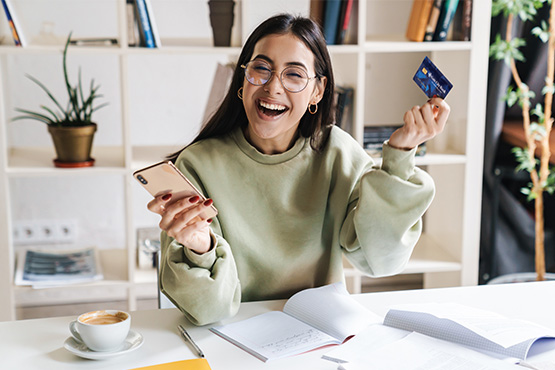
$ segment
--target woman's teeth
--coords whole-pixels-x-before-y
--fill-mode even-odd
[[[278,115],[284,112],[287,108],[288,107],[282,105],[276,104],[271,104],[266,102],[260,101],[259,102],[259,106],[264,114],[274,116]]]
[[[281,111],[286,109],[286,107],[282,105],[275,104],[271,104],[261,101],[260,100],[260,105],[265,108],[268,109],[273,110],[277,110]]]

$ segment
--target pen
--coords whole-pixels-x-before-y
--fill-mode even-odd
[[[178,328],[183,338],[192,345],[200,357],[203,358],[205,357],[203,352],[193,340],[185,329],[182,325],[178,325]]]

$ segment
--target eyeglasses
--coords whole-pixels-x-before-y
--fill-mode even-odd
[[[295,66],[289,66],[282,71],[279,76],[279,79],[283,87],[287,90],[294,93],[303,91],[310,81],[319,76],[309,77],[305,69]],[[270,80],[273,73],[277,75],[277,71],[271,69],[271,66],[266,62],[257,60],[253,60],[244,65],[240,65],[245,71],[245,75],[248,82],[256,86],[261,86],[266,84]]]

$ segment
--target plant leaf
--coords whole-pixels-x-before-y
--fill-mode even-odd
[[[546,1],[547,0],[494,0],[492,3],[492,15],[496,16],[502,13],[505,17],[511,14],[519,17],[524,21],[528,20],[532,20],[537,13],[537,9],[541,8]]]
[[[543,110],[543,105],[542,107],[541,103],[537,103],[535,107],[531,110],[531,114],[532,114],[538,117],[540,123],[543,123],[545,119],[544,111]]]
[[[537,164],[537,160],[531,161],[529,156],[529,152],[528,148],[513,147],[512,152],[515,156],[517,163],[519,163],[515,169],[516,172],[523,170],[528,172],[532,172],[535,168]]]
[[[26,74],[27,79],[28,78],[39,86],[49,97],[57,106],[61,111],[64,111],[60,104],[58,102],[48,88],[37,79],[30,75]]]
[[[27,110],[18,108],[15,108],[15,110],[21,113],[24,113],[25,115],[12,118],[13,121],[25,119],[32,119],[36,120],[49,124],[55,123],[51,118],[45,115],[41,114],[40,113]]]
[[[51,110],[49,107],[42,105],[41,104],[41,108],[45,110],[51,114],[51,115],[55,118],[51,121],[58,122],[62,120],[63,120],[63,115],[61,118],[60,115]]]
[[[531,31],[532,34],[536,36],[544,43],[545,43],[549,40],[550,34],[547,22],[544,20],[541,21],[541,26],[534,27]]]

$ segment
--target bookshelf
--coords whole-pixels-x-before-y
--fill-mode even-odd
[[[158,225],[158,217],[145,210],[149,195],[130,177],[133,171],[179,148],[194,136],[200,125],[216,65],[236,60],[243,40],[260,21],[277,12],[309,13],[309,0],[237,0],[231,47],[212,47],[207,1],[151,0],[163,47],[158,49],[127,47],[126,0],[19,0],[13,3],[28,43],[26,48],[14,47],[4,18],[0,18],[0,107],[0,292],[0,320],[15,319],[15,307],[87,302],[127,301],[129,311],[136,309],[138,299],[156,297],[156,272],[138,268],[136,262],[136,228]],[[355,38],[352,44],[329,46],[338,84],[351,86],[355,88],[353,136],[362,144],[363,126],[401,123],[404,111],[413,105],[425,102],[425,97],[412,81],[412,75],[425,55],[429,56],[455,85],[447,100],[452,108],[451,118],[443,135],[428,143],[428,154],[417,160],[436,180],[437,195],[424,220],[424,233],[404,273],[422,273],[425,287],[477,285],[478,275],[482,165],[491,0],[473,1],[472,42],[409,43],[403,38],[413,0],[359,0],[354,2]],[[109,104],[95,115],[99,128],[93,148],[95,167],[72,170],[53,168],[54,152],[44,125],[37,122],[10,122],[15,107],[35,108],[46,102],[38,88],[24,77],[27,72],[45,83],[58,96],[62,95],[61,54],[64,40],[71,29],[76,37],[103,37],[119,39],[116,46],[71,46],[69,53],[70,76],[76,76],[78,65],[82,68],[84,82],[94,77]],[[11,230],[18,220],[76,218],[80,230],[75,245],[96,245],[100,250],[105,280],[85,285],[39,290],[13,286],[14,257],[16,248]],[[346,270],[347,278],[361,279],[356,271]],[[102,27],[90,20],[102,16]]]

